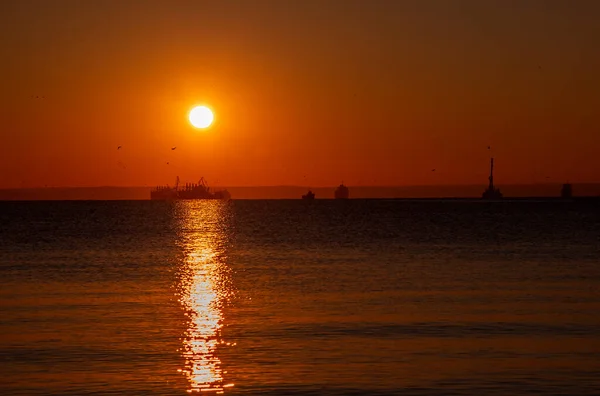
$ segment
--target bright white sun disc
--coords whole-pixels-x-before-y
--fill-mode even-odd
[[[212,111],[208,107],[204,106],[197,106],[192,109],[189,114],[189,120],[192,125],[197,128],[205,128],[209,127],[212,123],[214,118]]]

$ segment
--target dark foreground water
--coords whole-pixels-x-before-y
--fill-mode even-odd
[[[600,210],[590,205],[514,202],[501,203],[369,201],[345,201],[118,202],[0,202],[0,395],[70,394],[181,395],[195,391],[231,394],[354,395],[505,395],[538,394],[584,395],[600,393]]]

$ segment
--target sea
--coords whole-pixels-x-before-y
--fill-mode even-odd
[[[515,201],[349,199],[345,200],[249,200],[169,202],[147,201],[0,201],[0,395],[183,395],[187,394],[288,395],[600,395],[600,207],[595,203]]]

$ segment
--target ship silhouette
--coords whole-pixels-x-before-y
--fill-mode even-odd
[[[334,193],[334,198],[337,199],[348,199],[349,197],[349,191],[348,187],[343,184],[343,181],[336,189]]]
[[[313,200],[315,199],[315,195],[310,189],[307,193],[307,194],[302,195],[302,199],[305,200]]]
[[[572,189],[572,185],[569,183],[564,183],[561,190],[561,198],[564,199],[571,199],[573,196]]]
[[[198,200],[205,199],[214,200],[212,199],[225,200],[230,199],[230,193],[226,190],[212,191],[202,176],[198,183],[186,183],[181,189],[179,185],[180,181],[178,176],[174,187],[164,186],[158,186],[150,192],[150,196],[151,200]]]

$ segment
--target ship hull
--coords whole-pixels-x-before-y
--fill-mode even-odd
[[[229,193],[225,192],[217,192],[206,195],[186,194],[182,191],[176,194],[157,194],[151,193],[151,200],[170,200],[168,201],[177,200],[226,200],[230,199]]]
[[[178,200],[176,201],[183,200],[225,200],[228,198],[214,197],[152,197],[149,199],[153,200],[172,201]]]
[[[178,198],[176,192],[156,191],[152,191],[151,194],[150,199],[153,200],[157,200],[168,201],[177,200]]]

